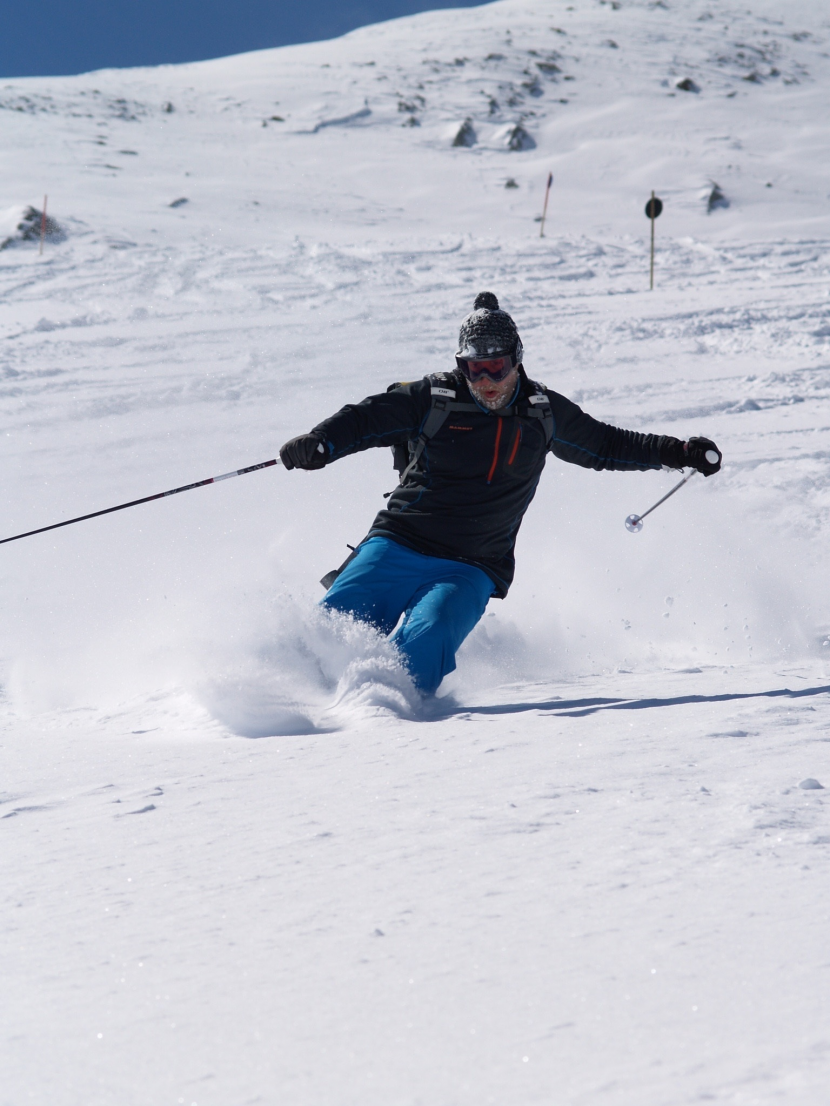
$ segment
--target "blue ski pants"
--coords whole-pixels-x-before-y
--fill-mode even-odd
[[[324,607],[350,614],[373,625],[382,633],[390,635],[403,614],[403,620],[391,639],[402,655],[415,685],[425,694],[433,694],[444,677],[455,669],[455,653],[482,616],[495,585],[482,569],[460,562],[421,554],[384,537],[374,536],[359,545],[356,555],[335,580],[321,603]]]

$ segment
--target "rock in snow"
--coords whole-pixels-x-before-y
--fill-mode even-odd
[[[30,205],[21,205],[0,212],[0,251],[18,242],[37,241],[41,238],[42,220],[42,211]],[[53,217],[47,214],[45,224],[44,237],[52,242],[62,242],[66,236],[65,231]]]
[[[471,147],[475,145],[477,141],[477,136],[471,120],[467,118],[460,124],[455,132],[452,142],[452,147]]]
[[[718,184],[713,183],[707,199],[707,212],[710,213],[715,210],[720,208],[725,209],[729,208],[730,202]]]
[[[536,148],[536,143],[533,138],[521,124],[516,124],[510,128],[505,138],[506,144],[508,149],[514,151],[528,151]]]

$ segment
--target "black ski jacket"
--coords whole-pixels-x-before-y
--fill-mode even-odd
[[[386,507],[379,512],[367,536],[385,536],[423,554],[465,562],[480,567],[492,578],[497,597],[504,598],[514,576],[514,546],[520,523],[534,495],[548,452],[565,461],[591,469],[636,470],[660,469],[663,443],[674,439],[620,429],[595,420],[562,395],[529,381],[520,367],[519,394],[510,407],[494,412],[477,405],[474,412],[450,415],[425,446],[416,466],[390,495]],[[405,467],[401,448],[417,439],[431,409],[431,387],[440,386],[455,389],[457,401],[475,404],[462,373],[457,371],[391,387],[389,391],[346,406],[313,429],[324,436],[328,462],[376,446],[394,446],[399,472]],[[551,404],[553,434],[548,444],[542,419],[522,417],[532,397],[543,391]]]

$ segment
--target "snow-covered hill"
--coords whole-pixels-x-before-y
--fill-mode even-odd
[[[517,583],[470,637],[436,704],[413,704],[384,644],[359,627],[328,627],[314,614],[320,579],[364,533],[394,478],[388,453],[373,450],[315,474],[266,471],[2,547],[3,1054],[0,1104],[455,1103],[824,1103],[830,1051],[825,1002],[828,809],[812,778],[829,786],[830,292],[830,16],[820,0],[774,3],[505,0],[481,8],[416,15],[326,42],[186,66],[12,82],[0,89],[0,359],[3,537],[273,457],[281,443],[348,401],[450,364],[458,325],[478,290],[493,289],[520,325],[530,372],[601,418],[632,428],[714,436],[726,454],[722,475],[695,479],[632,536],[622,526],[676,483],[673,475],[594,474],[552,462],[519,537]],[[17,228],[43,195],[62,230],[39,246]],[[656,289],[649,293],[646,200],[654,188],[666,206],[657,224]],[[544,239],[537,220],[549,171],[555,176]],[[729,205],[708,208],[715,184]]]

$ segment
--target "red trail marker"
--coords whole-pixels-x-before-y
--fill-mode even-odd
[[[42,212],[41,225],[40,241],[39,254],[42,255],[46,228],[47,215],[46,213],[48,197],[45,194]]]
[[[553,181],[553,174],[549,172],[546,188],[543,210],[540,229],[540,237],[544,237],[544,228],[550,191]]]

